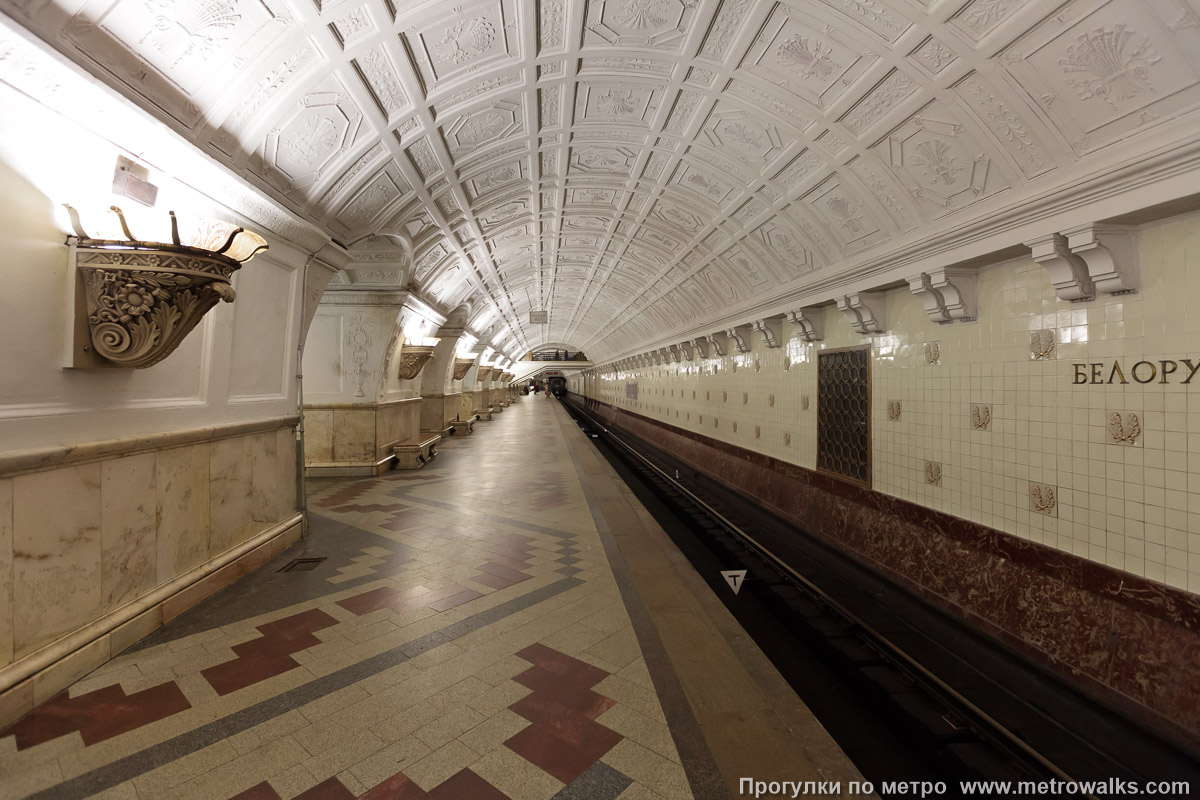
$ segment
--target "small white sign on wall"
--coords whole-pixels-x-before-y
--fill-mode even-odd
[[[531,311],[529,313],[529,324],[548,324],[548,311]]]

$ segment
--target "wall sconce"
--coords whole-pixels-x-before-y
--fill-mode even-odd
[[[434,351],[434,345],[411,345],[405,344],[402,348],[398,373],[400,379],[409,380],[415,379],[424,366],[432,356]]]
[[[463,380],[466,374],[474,363],[474,359],[455,358],[452,375],[453,380]]]
[[[258,252],[268,248],[264,238],[231,223],[197,217],[178,218],[173,211],[149,215],[135,224],[143,238],[134,235],[123,211],[116,206],[81,217],[79,211],[67,205],[75,235],[69,238],[69,296],[76,305],[67,338],[66,367],[92,367],[147,368],[167,358],[218,301],[233,302],[235,293],[230,283],[231,275]]]

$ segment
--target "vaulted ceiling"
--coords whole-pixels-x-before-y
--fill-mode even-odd
[[[370,233],[405,233],[415,245],[414,281],[446,308],[471,301],[478,329],[509,328],[520,349],[564,341],[601,358],[692,329],[738,305],[804,294],[806,287],[831,286],[879,253],[909,250],[1137,156],[1136,140],[1197,131],[1192,113],[1200,99],[1200,20],[1194,0],[636,0],[54,0],[0,0],[10,14],[281,201],[348,244]],[[529,325],[528,311],[549,310],[549,325]]]

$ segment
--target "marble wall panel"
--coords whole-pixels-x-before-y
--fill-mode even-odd
[[[156,460],[156,507],[160,534],[158,550],[158,583],[164,583],[206,560],[209,553],[210,502],[209,483],[210,460],[208,443],[159,451]]]
[[[459,412],[462,419],[467,419],[474,415],[474,410],[478,407],[475,402],[475,397],[473,392],[464,392],[459,397],[459,401],[460,407]]]
[[[335,409],[333,417],[333,462],[373,463],[375,459],[376,445],[375,440],[376,426],[374,409]]]
[[[420,398],[420,430],[440,430],[444,428],[444,406],[445,398],[441,395]]]
[[[19,476],[13,479],[13,533],[14,650],[17,658],[87,623],[99,615],[101,607],[101,466],[95,463]]]
[[[329,462],[333,460],[333,409],[314,409],[304,410],[305,457],[307,462],[312,463]]]
[[[216,555],[243,541],[253,529],[253,482],[254,450],[252,437],[239,437],[210,442],[210,518],[209,557]]]
[[[442,420],[444,426],[457,419],[462,419],[461,410],[461,393],[452,393],[444,396],[443,401],[443,413]]]
[[[393,443],[416,437],[425,426],[421,417],[425,405],[424,400],[415,399],[380,405],[376,411],[376,440],[378,444],[376,451],[376,462],[391,455]]]
[[[13,480],[0,480],[0,664],[8,663],[13,657],[13,547],[12,513],[13,509]]]
[[[279,458],[278,454],[279,438],[276,430],[257,434],[250,437],[252,458],[251,487],[251,519],[255,522],[271,523],[278,520],[277,494],[279,490]]]
[[[102,609],[108,611],[134,599],[153,588],[157,582],[156,453],[143,453],[101,463],[101,490],[102,498],[101,541],[103,558],[101,579]]]
[[[295,512],[298,506],[297,491],[297,449],[296,430],[292,428],[283,428],[275,431],[277,465],[276,470],[277,484],[275,496],[275,521],[281,520]]]

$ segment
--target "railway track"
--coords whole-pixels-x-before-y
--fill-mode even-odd
[[[946,782],[953,797],[960,781],[986,780],[1083,782],[1104,780],[1137,781],[1188,780],[1200,792],[1200,765],[1190,754],[1152,735],[1080,693],[1003,646],[958,623],[856,563],[630,435],[623,433],[567,396],[563,404],[621,475],[870,781],[929,780]],[[745,576],[736,594],[720,572],[745,569]]]

